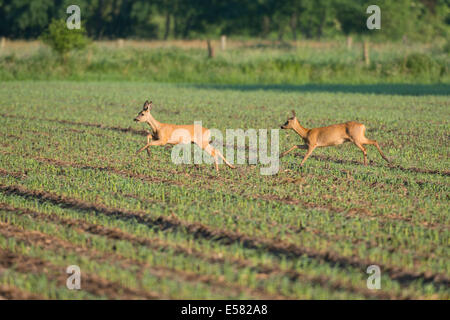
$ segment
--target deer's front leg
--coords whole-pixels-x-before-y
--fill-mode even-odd
[[[139,149],[136,153],[136,155],[143,151],[145,149],[149,148],[151,146],[162,145],[166,144],[162,141],[160,140],[155,140],[153,141],[152,141],[148,143],[143,147]]]
[[[313,151],[316,147],[317,146],[313,146],[309,145],[308,148],[308,150],[304,157],[304,158],[301,163],[300,166],[302,167],[305,162],[312,153]]]
[[[151,144],[150,143],[150,139],[151,141],[153,137],[152,134],[148,134],[147,137],[147,145]],[[151,156],[150,154],[150,150],[147,146],[146,150],[149,157]]]
[[[143,151],[143,150],[148,148],[150,145],[150,143],[147,144],[143,147],[136,151],[136,155]]]
[[[147,148],[147,152],[149,156],[150,154],[148,148],[150,145],[150,141],[152,138],[152,134],[149,133],[147,136],[147,144],[143,147],[139,149],[136,153],[136,155],[140,153],[142,151]]]
[[[294,145],[294,146],[290,148],[290,149],[286,151],[281,154],[280,158],[285,156],[287,154],[293,150],[298,148],[298,145]]]
[[[305,145],[295,145],[288,150],[281,154],[280,158],[285,156],[287,154],[293,150],[298,148],[299,149],[305,149],[309,148]]]

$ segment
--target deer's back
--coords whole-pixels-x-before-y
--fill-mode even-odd
[[[161,128],[158,132],[159,136],[167,141],[167,143],[174,144],[183,143],[194,142],[198,144],[203,144],[203,141],[209,141],[210,134],[208,129],[200,126],[190,125],[163,124]]]
[[[344,123],[331,125],[329,126],[311,129],[308,134],[308,139],[311,143],[315,143],[318,147],[325,146],[329,146],[338,145],[348,141],[352,141],[354,140],[353,136],[357,135],[361,132],[363,133],[365,128],[363,124],[353,121]]]

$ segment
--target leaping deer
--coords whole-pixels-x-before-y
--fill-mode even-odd
[[[152,116],[150,112],[152,108],[152,101],[146,100],[143,106],[143,110],[135,117],[134,121],[139,122],[144,122],[148,123],[153,132],[147,135],[147,144],[135,153],[138,154],[147,148],[147,152],[150,156],[149,148],[151,146],[162,146],[168,144],[176,145],[182,143],[194,143],[204,150],[214,158],[216,171],[219,172],[218,163],[219,156],[229,167],[234,169],[235,167],[227,161],[221,153],[210,145],[210,133],[209,129],[193,125],[180,125],[161,123]]]
[[[310,129],[304,128],[298,121],[294,110],[292,110],[292,115],[280,129],[291,129],[301,136],[305,143],[305,145],[295,145],[281,155],[281,157],[285,156],[288,153],[297,148],[308,149],[301,163],[302,167],[315,148],[339,145],[345,142],[352,142],[363,152],[364,158],[364,165],[367,165],[367,153],[364,145],[370,144],[375,146],[378,150],[383,159],[389,162],[389,160],[383,153],[376,140],[370,140],[365,137],[365,132],[366,128],[363,124],[353,121],[329,126]]]

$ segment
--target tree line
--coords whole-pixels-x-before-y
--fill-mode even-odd
[[[67,19],[66,8],[74,3],[81,8],[81,22],[87,33],[93,39],[133,38],[140,39],[182,39],[216,37],[223,34],[230,36],[249,37],[283,40],[330,38],[348,35],[363,36],[369,34],[382,38],[395,40],[406,36],[426,41],[438,36],[447,38],[450,24],[450,0],[384,0],[376,1],[354,0],[135,0],[0,0],[0,36],[11,38],[33,39],[42,34],[47,28],[53,19]],[[373,3],[381,8],[381,30],[372,31],[367,29],[366,22],[368,15],[365,10]]]

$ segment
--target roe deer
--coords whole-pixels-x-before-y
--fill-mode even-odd
[[[322,147],[339,145],[345,142],[352,142],[363,152],[364,158],[364,165],[367,165],[367,153],[365,147],[363,146],[368,144],[373,145],[377,148],[383,159],[389,162],[389,160],[383,153],[376,140],[372,140],[365,138],[365,132],[366,128],[363,124],[353,121],[340,124],[331,125],[331,126],[308,129],[301,126],[296,117],[294,109],[292,111],[292,115],[280,129],[291,129],[301,136],[305,143],[305,145],[295,145],[281,155],[282,157],[296,148],[308,149],[301,163],[302,166],[316,147]]]
[[[143,109],[136,117],[133,121],[140,122],[144,122],[148,123],[153,132],[147,135],[147,144],[136,152],[136,155],[145,149],[150,156],[149,147],[152,146],[162,146],[168,144],[174,145],[179,144],[194,143],[204,150],[214,158],[216,171],[219,171],[218,164],[218,157],[220,157],[229,167],[234,169],[235,167],[228,162],[220,152],[209,144],[210,140],[210,133],[209,129],[193,125],[180,125],[161,123],[156,120],[151,114],[150,111],[152,108],[152,102],[147,100],[143,105]]]

